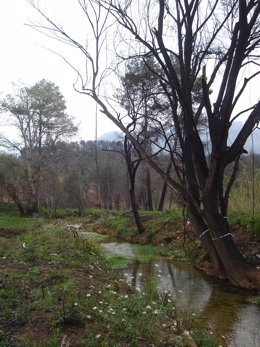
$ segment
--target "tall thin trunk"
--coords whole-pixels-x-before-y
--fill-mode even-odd
[[[146,166],[146,182],[147,198],[147,208],[149,211],[153,211],[153,203],[152,194],[151,183],[151,179],[150,170],[148,166]]]
[[[164,179],[164,181],[161,193],[159,202],[158,207],[158,211],[162,211],[163,209],[163,207],[166,195],[167,187],[168,186],[166,181]],[[169,177],[171,169],[172,165],[172,161],[170,161],[167,166],[166,173]]]
[[[139,233],[140,234],[144,232],[144,227],[142,224],[137,205],[135,195],[135,185],[134,178],[132,177],[130,177],[130,189],[129,191],[131,204],[132,210],[137,228]]]
[[[135,221],[139,234],[143,233],[145,230],[143,225],[142,224],[138,209],[138,206],[136,201],[135,190],[135,183],[136,171],[138,167],[139,163],[135,167],[133,164],[129,159],[130,158],[126,157],[127,166],[129,175],[129,182],[130,188],[129,186],[129,191],[131,206]]]

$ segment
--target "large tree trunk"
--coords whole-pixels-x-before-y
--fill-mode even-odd
[[[208,228],[202,217],[194,208],[190,207],[189,216],[190,221],[194,232],[197,238],[199,238],[207,251],[209,259],[209,262],[206,268],[204,265],[203,270],[208,274],[218,278],[223,279],[227,278],[226,272],[224,267],[219,257],[213,242],[211,238],[209,233]]]
[[[33,216],[34,213],[38,213],[39,209],[38,204],[38,200],[34,194],[33,196],[31,196],[28,200],[28,202],[26,208],[26,216],[30,217],[34,217]]]
[[[221,215],[215,193],[209,193],[204,199],[203,203],[204,207],[203,213],[208,227],[208,235],[211,239],[213,243],[218,256],[225,270],[227,278],[235,285],[244,288],[252,289],[255,288],[260,288],[260,271],[253,265],[248,262],[242,255],[235,245],[228,221],[226,216]]]

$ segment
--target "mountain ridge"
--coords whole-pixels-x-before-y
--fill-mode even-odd
[[[245,146],[245,150],[249,153],[255,152],[256,154],[260,154],[260,129],[257,128],[249,137],[246,142]],[[101,141],[122,141],[124,136],[123,132],[117,131],[112,131],[105,133],[96,140]],[[230,129],[229,139],[228,144],[231,146],[242,127],[244,123],[240,121],[238,121],[233,123],[232,127]]]

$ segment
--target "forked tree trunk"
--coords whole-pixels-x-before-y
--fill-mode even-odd
[[[139,234],[143,233],[145,231],[141,221],[140,214],[139,216],[138,208],[136,202],[135,197],[134,195],[130,193],[131,197],[132,212],[133,212],[134,217],[135,221]]]

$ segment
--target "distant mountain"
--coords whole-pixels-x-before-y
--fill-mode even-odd
[[[124,133],[117,131],[113,131],[104,134],[98,138],[98,141],[110,141],[108,142],[117,141],[122,141],[124,137]],[[237,121],[238,122],[234,122],[230,130],[229,139],[228,144],[231,145],[239,132],[243,126],[243,122]],[[253,133],[253,135],[254,153],[259,154],[260,154],[260,130],[256,129]],[[252,152],[252,136],[250,136],[246,143],[245,148],[246,149],[248,153]]]
[[[117,131],[112,131],[107,133],[106,133],[100,136],[97,140],[100,141],[107,141],[111,142],[114,141],[118,141],[122,140],[124,135],[121,132]]]

